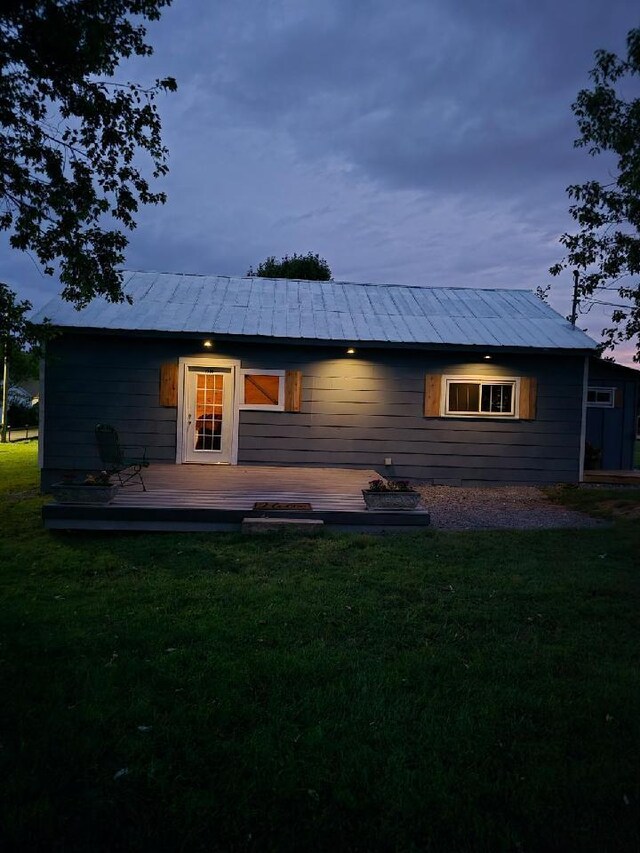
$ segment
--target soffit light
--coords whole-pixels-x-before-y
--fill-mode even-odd
[[[347,354],[351,355],[355,354],[356,350],[352,347],[349,347],[346,351]]]
[[[211,348],[213,347],[213,343],[211,340],[207,339],[208,340],[204,340],[203,345],[206,348]]]
[[[487,355],[484,356],[485,361],[486,360],[490,360],[492,357],[492,356],[487,354]]]

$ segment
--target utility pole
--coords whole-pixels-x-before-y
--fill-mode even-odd
[[[7,439],[7,426],[8,404],[8,386],[9,382],[8,369],[9,364],[8,353],[9,348],[8,344],[8,340],[5,340],[3,350],[3,375],[2,398],[2,423],[0,437],[0,443],[6,443]]]
[[[578,295],[579,273],[578,269],[574,269],[573,273],[574,281],[573,293],[572,308],[570,319],[571,325],[574,326],[576,325],[577,315]]]

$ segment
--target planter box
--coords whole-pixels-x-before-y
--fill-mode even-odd
[[[419,492],[415,491],[382,491],[362,490],[363,497],[368,510],[414,510],[418,505],[421,497]]]
[[[119,488],[119,484],[114,484],[106,486],[67,483],[59,483],[51,485],[51,493],[57,503],[64,504],[105,504],[110,502],[115,496]]]

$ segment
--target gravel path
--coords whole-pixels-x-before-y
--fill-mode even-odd
[[[423,495],[423,505],[431,512],[431,523],[434,528],[456,530],[535,529],[568,528],[590,528],[606,526],[605,522],[550,502],[540,488],[529,486],[469,487],[414,485]]]

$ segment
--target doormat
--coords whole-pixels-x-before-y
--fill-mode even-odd
[[[259,501],[254,503],[254,511],[287,511],[308,512],[312,511],[312,507],[310,503],[304,502],[289,502],[267,501]]]

